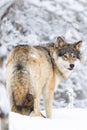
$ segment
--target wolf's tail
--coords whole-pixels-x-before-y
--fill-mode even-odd
[[[16,105],[16,103],[13,95],[13,100],[12,111],[25,115],[29,115],[34,109],[34,99],[32,95],[31,94],[27,94],[25,99],[21,105]]]

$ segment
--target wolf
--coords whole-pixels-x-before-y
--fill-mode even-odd
[[[43,116],[41,112],[40,111],[39,103],[41,94],[43,95],[44,102],[46,113],[46,117],[51,119],[52,115],[52,102],[54,94],[54,91],[55,85],[66,80],[75,69],[77,66],[81,61],[81,53],[80,49],[81,47],[82,41],[75,42],[71,43],[67,43],[62,37],[57,37],[56,41],[53,43],[38,45],[34,46],[28,45],[19,45],[13,48],[8,58],[7,66],[6,71],[6,82],[7,92],[10,100],[11,106],[12,111],[20,113],[29,115],[33,110],[36,117],[37,116]]]

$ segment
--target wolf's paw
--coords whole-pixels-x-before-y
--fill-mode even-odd
[[[44,118],[46,118],[46,116],[44,116],[41,112],[41,116]]]
[[[46,118],[46,116],[44,116],[41,112],[37,114],[36,115],[34,111],[33,110],[30,114],[31,118],[32,116],[36,116]]]

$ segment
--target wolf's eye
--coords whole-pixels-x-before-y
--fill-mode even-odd
[[[68,56],[67,54],[63,54],[65,55],[63,56],[65,59],[69,57]]]
[[[74,60],[76,57],[74,54],[73,56]]]
[[[66,54],[64,54],[63,57],[64,60],[68,60],[69,56]]]

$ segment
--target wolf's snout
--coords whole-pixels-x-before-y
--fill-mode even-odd
[[[74,64],[70,64],[70,69],[72,70],[74,68]]]

